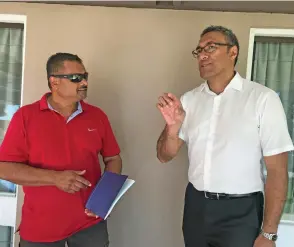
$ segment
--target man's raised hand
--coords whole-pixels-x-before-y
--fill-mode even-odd
[[[158,100],[157,107],[160,111],[165,121],[168,126],[178,125],[182,125],[183,122],[185,117],[185,112],[179,99],[174,95],[170,93],[164,93],[164,94],[160,96]]]

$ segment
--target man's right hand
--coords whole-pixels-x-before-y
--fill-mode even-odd
[[[81,190],[90,186],[91,186],[90,182],[83,177],[82,175],[84,175],[86,171],[73,171],[67,170],[65,171],[57,171],[54,176],[54,183],[56,187],[65,192],[70,193],[75,193]]]
[[[162,115],[166,122],[167,126],[171,127],[174,126],[181,126],[184,120],[185,116],[185,112],[179,99],[174,95],[170,93],[166,93],[159,97],[159,102],[157,103],[157,107],[160,111]]]
[[[159,138],[157,142],[157,156],[159,160],[163,163],[167,162],[174,158],[177,154],[184,141],[179,138],[179,131],[183,123],[186,114],[182,106],[181,101],[177,97],[170,93],[166,93],[159,97],[159,101],[157,107],[160,111],[166,123],[166,125]]]

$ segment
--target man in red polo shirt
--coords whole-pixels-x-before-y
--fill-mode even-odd
[[[23,186],[25,196],[22,211],[22,218],[20,226],[20,247],[64,247],[66,242],[69,247],[107,247],[109,242],[106,222],[89,212],[85,211],[85,204],[92,190],[101,176],[101,170],[98,158],[99,153],[103,158],[105,170],[117,173],[121,172],[122,164],[120,156],[120,150],[106,115],[102,110],[83,101],[87,97],[88,75],[82,61],[78,56],[66,53],[57,53],[49,58],[47,65],[48,84],[51,92],[46,94],[38,101],[32,104],[21,107],[13,116],[0,149],[0,178]]]

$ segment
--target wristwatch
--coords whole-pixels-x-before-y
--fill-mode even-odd
[[[262,229],[261,231],[261,235],[267,239],[271,241],[276,241],[278,237],[279,236],[275,233],[270,233],[264,232]]]

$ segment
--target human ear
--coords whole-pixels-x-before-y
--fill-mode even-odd
[[[58,88],[59,82],[58,78],[56,78],[52,76],[49,78],[49,82],[51,86],[51,88],[56,90]]]
[[[236,61],[235,60],[238,54],[238,50],[237,46],[232,46],[234,47],[231,47],[229,54],[232,61]]]

